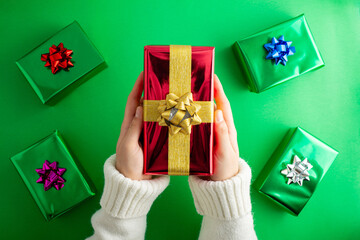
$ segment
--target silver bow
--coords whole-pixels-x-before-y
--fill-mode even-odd
[[[292,164],[287,164],[287,168],[282,170],[281,174],[285,175],[288,179],[288,180],[287,184],[296,183],[297,183],[301,186],[303,185],[303,181],[305,180],[310,181],[308,170],[309,170],[313,167],[309,162],[307,158],[305,158],[302,162],[300,159],[297,155],[295,155]]]

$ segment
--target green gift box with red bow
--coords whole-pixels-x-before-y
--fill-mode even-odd
[[[47,40],[32,50],[16,62],[17,65],[43,103],[47,102],[66,88],[81,79],[85,79],[84,76],[90,76],[89,72],[98,73],[93,69],[101,70],[104,62],[103,58],[99,52],[95,47],[81,27],[75,20],[74,22],[64,28],[52,36]]]

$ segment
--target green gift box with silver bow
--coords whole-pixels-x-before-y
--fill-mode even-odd
[[[313,194],[316,188],[323,178],[338,154],[338,152],[298,126],[295,130],[290,130],[278,147],[254,183],[254,187],[261,193],[287,209],[291,213],[297,216],[302,210]]]
[[[304,15],[302,15],[259,32],[255,34],[234,43],[235,53],[245,74],[250,91],[258,93],[267,90],[284,82],[306,73],[310,71],[318,69],[324,66],[324,62],[316,45],[314,39]]]

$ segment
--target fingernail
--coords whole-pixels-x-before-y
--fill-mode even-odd
[[[139,105],[136,110],[135,117],[137,117],[137,118],[141,117],[141,108]]]
[[[223,121],[224,119],[223,118],[223,114],[221,110],[217,110],[216,113],[216,121],[219,122]]]

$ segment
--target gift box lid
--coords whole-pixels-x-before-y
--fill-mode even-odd
[[[259,32],[236,42],[234,46],[236,54],[239,58],[240,63],[244,69],[250,90],[258,93],[269,89],[286,81],[294,78],[308,72],[322,67],[325,65],[316,44],[304,14]],[[279,38],[284,35],[284,40],[291,42],[291,46],[295,47],[295,51],[294,55],[287,56],[286,67],[281,64],[276,65],[274,61],[266,58],[269,52],[264,48],[264,45],[272,42],[272,38]]]
[[[70,85],[97,67],[104,63],[104,59],[83,30],[76,20],[74,22],[64,28],[32,50],[16,62],[17,65],[28,81],[42,102],[45,103],[57,94]],[[49,53],[49,48],[53,46],[53,45],[58,46],[61,42],[65,48],[73,51],[71,60],[74,66],[69,68],[68,71],[61,69],[54,74],[52,72],[50,68],[44,66],[46,62],[41,60],[42,54]]]
[[[43,139],[21,152],[12,157],[11,160],[23,180],[46,220],[50,220],[66,212],[76,205],[88,198],[94,196],[95,194],[91,189],[87,181],[81,172],[63,141],[59,132],[56,130],[54,133]],[[38,182],[41,175],[37,169],[43,170],[46,159],[50,163],[57,163],[57,167],[61,172],[61,176],[64,180],[63,186],[58,190],[53,186],[46,190],[45,187],[45,183]]]
[[[273,154],[272,156],[259,175],[254,184],[254,187],[261,193],[268,197],[287,209],[291,214],[298,215],[309,200],[313,194],[316,188],[328,170],[338,154],[338,152],[300,127],[298,127],[294,130],[290,130]],[[310,164],[311,168],[307,171],[309,175],[309,180],[305,180],[302,182],[302,186],[295,182],[288,184],[290,178],[282,174],[282,170],[287,169],[288,165],[294,163],[295,156],[299,158],[302,161],[307,159]]]

